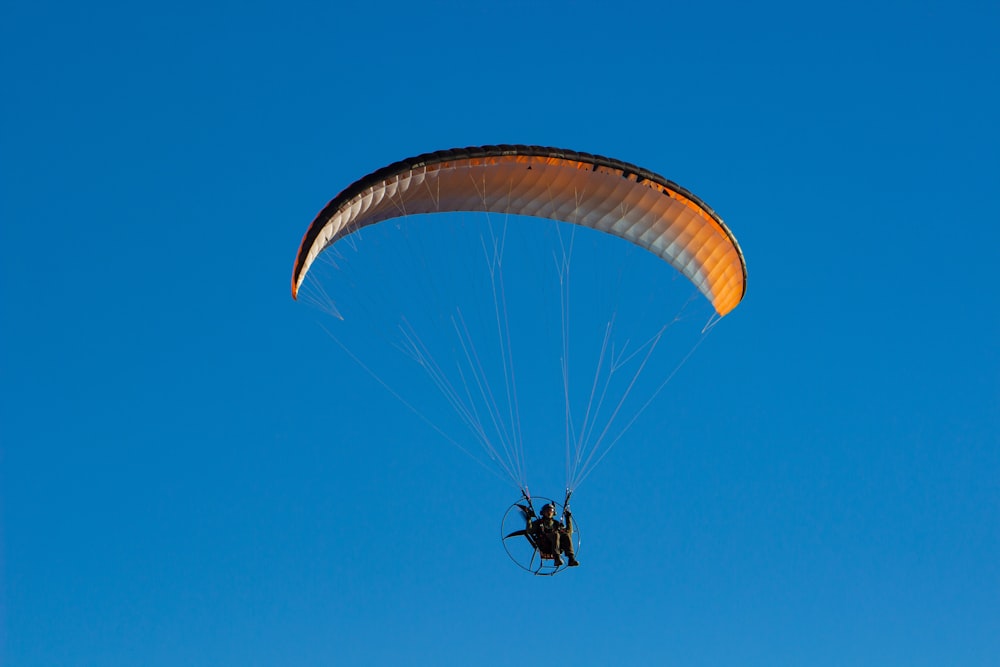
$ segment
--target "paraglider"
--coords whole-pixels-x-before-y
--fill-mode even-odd
[[[357,235],[359,231],[390,220],[429,215],[428,228],[440,214],[460,212],[524,216],[526,229],[532,220],[550,220],[620,238],[673,266],[712,307],[714,319],[702,328],[703,333],[737,306],[746,292],[746,266],[742,252],[730,229],[710,207],[689,191],[655,173],[620,160],[563,149],[521,145],[497,145],[437,151],[396,162],[356,180],[330,201],[305,232],[294,264],[291,289],[296,300],[322,253]],[[592,389],[580,408],[570,404],[574,384],[567,369],[572,346],[566,333],[569,307],[560,287],[563,334],[561,358],[566,408],[567,491],[561,527],[556,527],[559,506],[549,500],[540,520],[535,515],[524,469],[515,376],[502,261],[508,232],[505,221],[503,230],[483,241],[489,265],[489,288],[495,305],[499,380],[495,379],[465,320],[468,309],[456,309],[449,321],[456,339],[453,363],[442,363],[406,316],[396,325],[401,333],[399,347],[425,371],[502,472],[520,489],[525,503],[515,503],[512,516],[524,525],[511,531],[505,516],[502,539],[516,537],[532,547],[531,565],[525,568],[537,572],[534,562],[546,559],[558,569],[565,555],[570,566],[577,563],[573,542],[580,537],[568,505],[569,495],[652,400],[666,382],[652,388],[649,397],[615,435],[610,425],[622,419],[622,406],[668,325],[632,347],[611,344],[611,321],[600,348]],[[621,382],[620,401],[605,400],[612,380],[598,376],[619,373],[630,362],[636,369]],[[607,406],[606,425],[597,425],[597,413]],[[569,261],[557,261],[561,273]],[[467,281],[465,275],[451,284]]]

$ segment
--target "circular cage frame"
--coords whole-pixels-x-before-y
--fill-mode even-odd
[[[538,496],[528,500],[522,499],[511,504],[505,512],[501,522],[501,541],[509,558],[522,569],[537,576],[553,576],[566,569],[567,565],[556,566],[553,561],[541,558],[538,549],[527,538],[524,533],[525,527],[524,508],[526,504],[534,512],[534,503],[551,504],[556,506],[558,516],[563,516],[564,505],[549,498]],[[581,534],[577,520],[574,514],[573,519],[573,530],[571,537],[575,554],[579,554],[581,542]]]

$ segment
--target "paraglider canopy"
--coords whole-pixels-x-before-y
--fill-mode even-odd
[[[439,151],[396,162],[359,179],[331,200],[309,227],[300,245],[292,277],[292,293],[295,298],[310,267],[325,248],[360,228],[399,216],[440,212],[500,212],[558,220],[596,229],[626,239],[664,259],[686,276],[711,303],[721,317],[729,312],[741,301],[746,289],[746,267],[739,245],[719,216],[692,193],[659,175],[626,162],[570,150],[524,145],[499,145]]]

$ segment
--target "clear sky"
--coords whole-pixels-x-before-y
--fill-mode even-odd
[[[0,663],[14,667],[126,666],[619,664],[902,667],[1000,665],[1000,301],[995,284],[1000,236],[996,198],[1000,175],[1000,7],[994,2],[701,3],[525,2],[39,2],[6,3],[0,18],[4,100],[0,107]],[[500,517],[518,493],[471,460],[393,398],[330,340],[322,312],[289,297],[289,278],[299,240],[318,209],[351,181],[392,161],[431,150],[494,143],[542,144],[607,155],[657,171],[701,196],[724,218],[742,244],[751,276],[745,301],[712,331],[664,392],[580,488],[572,504],[583,529],[582,567],[552,578],[532,577],[509,562],[498,538]],[[559,470],[535,493],[558,494]]]

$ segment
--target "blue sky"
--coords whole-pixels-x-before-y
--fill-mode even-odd
[[[1000,233],[994,201],[1000,174],[998,7],[989,2],[762,3],[383,3],[344,9],[335,3],[182,3],[7,3],[0,26],[6,96],[0,112],[0,449],[1,663],[14,666],[507,664],[556,660],[582,665],[996,665],[1000,660],[1000,322],[994,276]],[[289,298],[289,279],[297,244],[315,213],[351,180],[395,160],[430,150],[495,143],[541,144],[613,156],[659,172],[704,198],[726,220],[742,244],[751,276],[746,300],[714,329],[665,392],[579,490],[573,506],[586,532],[580,568],[553,578],[530,577],[508,561],[498,540],[499,519],[516,493],[439,437],[332,345],[319,311]]]

